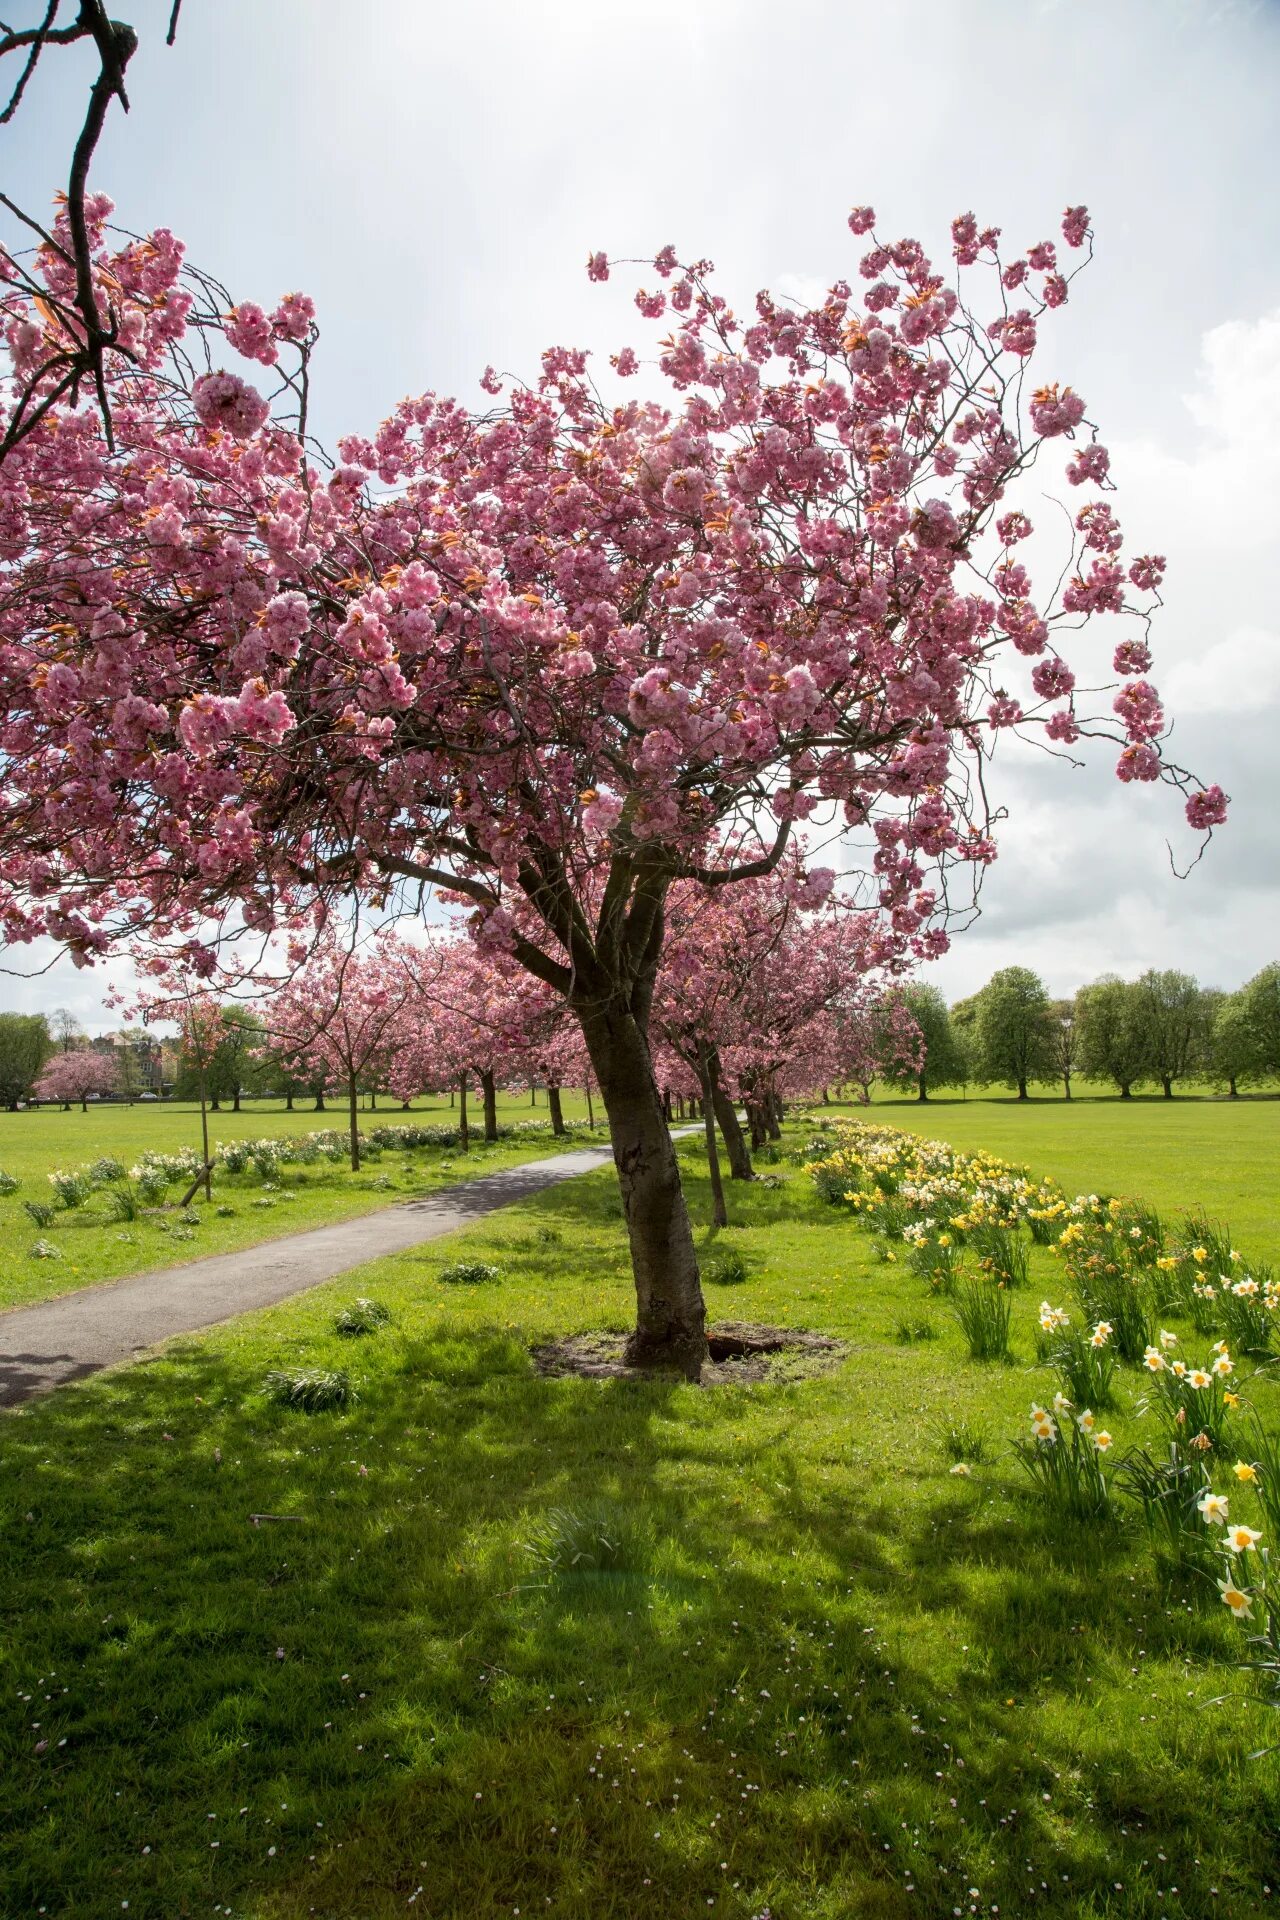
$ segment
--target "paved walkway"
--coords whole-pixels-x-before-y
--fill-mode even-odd
[[[516,1166],[357,1218],[240,1250],[74,1292],[47,1302],[0,1313],[0,1406],[11,1406],[72,1380],[137,1356],[156,1343],[274,1303],[380,1257],[401,1252],[451,1232],[492,1211],[610,1162],[609,1147],[578,1149]]]

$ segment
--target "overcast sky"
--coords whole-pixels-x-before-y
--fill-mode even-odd
[[[435,387],[478,405],[485,364],[528,374],[548,343],[583,345],[604,356],[645,333],[630,304],[631,275],[592,287],[582,271],[588,250],[650,257],[663,243],[716,260],[722,289],[739,308],[762,286],[805,289],[853,272],[861,248],[844,226],[850,204],[874,203],[882,232],[913,235],[942,252],[951,215],[970,208],[1019,246],[1056,234],[1063,206],[1084,200],[1093,211],[1098,257],[1052,325],[1053,350],[1035,366],[1083,391],[1113,453],[1114,504],[1133,551],[1163,551],[1171,560],[1152,673],[1176,722],[1176,756],[1234,795],[1233,821],[1186,880],[1174,875],[1195,849],[1174,794],[1118,787],[1107,755],[1081,773],[1027,752],[1003,755],[995,796],[1011,813],[980,917],[929,975],[950,998],[972,991],[999,965],[1029,963],[1060,993],[1104,971],[1178,964],[1228,988],[1280,953],[1276,828],[1280,786],[1280,231],[1280,5],[1259,0],[897,0],[897,4],[761,4],[756,0],[513,0],[448,8],[396,0],[184,0],[176,48],[163,46],[170,0],[112,0],[142,37],[129,74],[132,114],[113,113],[93,174],[130,228],[169,225],[236,296],[264,302],[299,287],[316,297],[322,329],[314,423],[323,438],[372,426],[405,394]],[[44,207],[62,182],[89,70],[75,50],[48,58],[4,142],[1,183],[21,204]],[[98,1026],[103,978],[62,965],[37,983],[0,979],[0,1006],[67,1005]]]

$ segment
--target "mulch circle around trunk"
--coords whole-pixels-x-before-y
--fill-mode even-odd
[[[709,1361],[704,1364],[699,1384],[709,1386],[807,1378],[833,1371],[849,1350],[844,1342],[815,1332],[735,1321],[720,1321],[708,1328]],[[643,1380],[655,1377],[655,1369],[629,1366],[624,1357],[627,1336],[620,1333],[582,1333],[533,1348],[535,1368],[544,1376]]]

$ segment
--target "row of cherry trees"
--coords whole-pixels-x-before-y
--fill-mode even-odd
[[[438,892],[468,908],[478,951],[517,967],[570,1015],[607,1111],[638,1292],[632,1360],[699,1368],[707,1347],[696,1257],[654,1061],[660,1044],[675,1052],[712,1107],[735,1042],[707,1046],[697,963],[669,970],[671,1008],[659,1001],[663,955],[689,925],[749,912],[745,888],[784,871],[796,845],[845,835],[850,890],[869,915],[849,936],[873,972],[937,954],[996,851],[988,793],[993,748],[1005,732],[1033,733],[1062,755],[1090,736],[1116,742],[1121,781],[1173,781],[1196,831],[1223,820],[1227,800],[1163,757],[1166,717],[1147,670],[1164,557],[1124,555],[1106,448],[1073,389],[1030,370],[1092,244],[1086,209],[1069,208],[1059,238],[1016,249],[963,213],[943,263],[853,209],[853,255],[811,307],[764,293],[740,316],[717,289],[709,263],[659,251],[635,300],[656,331],[648,359],[622,348],[607,393],[580,350],[551,347],[532,385],[485,377],[485,412],[427,392],[327,456],[307,434],[317,320],[304,293],[264,310],[189,267],[173,234],[122,232],[84,170],[129,48],[103,28],[103,73],[67,199],[47,229],[29,216],[0,262],[0,317],[10,365],[0,396],[0,937],[12,944],[50,936],[82,964],[126,947],[214,983],[287,946],[291,969],[358,913],[421,915]],[[760,1114],[806,1032],[813,957],[806,943],[774,1004],[790,1007],[740,1087]],[[376,1042],[399,988],[378,1006],[334,1018],[350,1055]],[[1081,504],[1035,534],[1044,463]],[[833,875],[795,867],[800,904],[818,904]],[[848,1036],[873,1014],[856,992],[838,1011]]]

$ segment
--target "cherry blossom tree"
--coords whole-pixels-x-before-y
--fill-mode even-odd
[[[74,336],[74,236],[58,220],[24,260],[0,266],[0,303],[12,370],[4,404],[41,415],[8,450],[0,490],[0,755],[0,926],[13,942],[50,934],[83,961],[133,938],[168,942],[194,969],[213,972],[220,948],[363,902],[414,913],[437,887],[471,904],[480,943],[510,956],[560,996],[576,1016],[609,1119],[638,1293],[631,1359],[698,1369],[706,1347],[694,1245],[652,1063],[649,1021],[671,889],[684,880],[726,890],[776,867],[794,834],[846,830],[867,904],[881,909],[904,953],[927,958],[996,850],[986,800],[992,746],[1007,731],[1036,732],[1062,753],[1088,736],[1116,739],[1121,780],[1177,783],[1193,828],[1212,829],[1227,802],[1162,756],[1166,717],[1147,673],[1163,558],[1123,558],[1106,450],[1073,388],[1030,371],[1091,239],[1085,209],[1069,208],[1060,239],[1002,252],[999,232],[961,215],[945,268],[912,240],[885,240],[867,207],[849,216],[856,256],[813,308],[763,295],[739,318],[707,267],[663,249],[637,305],[661,333],[650,388],[665,380],[668,402],[601,393],[580,351],[552,347],[533,387],[483,382],[496,405],[482,415],[432,394],[404,402],[375,435],[344,438],[330,467],[305,440],[314,311],[301,293],[267,311],[188,271],[173,235],[119,236],[102,195],[82,208],[94,282],[117,331],[100,364],[114,432],[58,384]],[[1033,579],[1029,473],[1059,452],[1062,484],[1085,489],[1063,552]],[[1118,689],[1096,708],[1076,687],[1100,679],[1093,623],[1111,627]],[[630,346],[613,359],[621,381],[641,366]]]
[[[118,1080],[117,1064],[110,1056],[84,1047],[56,1054],[45,1068],[34,1089],[37,1098],[46,1101],[58,1101],[68,1106],[77,1100],[86,1113],[89,1098],[108,1095],[116,1091]]]
[[[264,1007],[271,1047],[276,1057],[304,1074],[322,1069],[331,1083],[346,1092],[351,1170],[358,1171],[361,1164],[358,1107],[359,1084],[370,1074],[388,1079],[402,1038],[402,1015],[412,989],[412,982],[392,941],[365,954],[331,941],[273,995]]]

